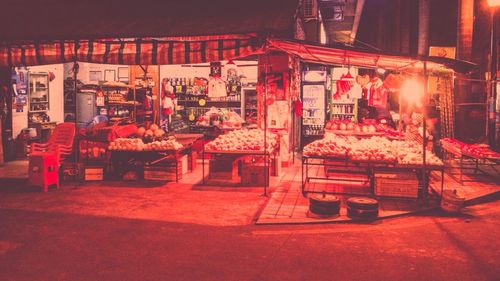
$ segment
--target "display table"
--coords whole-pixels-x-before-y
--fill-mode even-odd
[[[429,177],[430,172],[435,171],[441,172],[441,195],[444,187],[444,165],[417,165],[399,164],[395,162],[358,161],[349,159],[346,157],[320,156],[303,156],[302,159],[301,185],[303,196],[306,197],[307,193],[336,193],[332,192],[316,191],[307,189],[307,183],[311,180],[339,181],[368,182],[372,193],[374,193],[375,180],[375,174],[380,173],[415,173],[421,179],[426,198],[428,193]],[[311,166],[323,166],[326,172],[325,177],[313,176],[309,176],[309,170]],[[353,175],[352,179],[331,177],[327,176],[327,172],[334,173],[340,173]]]
[[[450,170],[448,173],[450,177],[451,177],[462,185],[464,184],[463,174],[465,170],[472,170],[476,174],[479,172],[485,175],[494,177],[499,178],[500,174],[499,165],[500,167],[500,159],[498,158],[482,157],[464,152],[457,148],[444,145],[442,145],[443,155],[443,159],[447,165],[447,168],[458,168],[459,172],[458,178]],[[488,167],[492,170],[494,174],[489,173],[489,172],[483,169]],[[453,160],[458,161],[458,167],[452,163]]]
[[[251,150],[229,151],[207,150],[203,146],[202,155],[202,181],[204,185],[206,183],[205,164],[206,155],[209,154],[215,156],[223,156],[236,158],[241,157],[264,157],[264,171],[268,171],[269,166],[270,168],[269,162],[271,158],[276,156],[278,150],[276,148],[271,151],[266,152],[261,150]],[[264,194],[267,194],[267,189],[269,185],[268,179],[263,181]]]
[[[162,164],[161,167],[168,167],[172,168],[172,173],[174,174],[174,178],[177,183],[180,178],[179,162],[182,156],[189,154],[191,149],[187,147],[177,150],[149,151],[131,151],[119,150],[111,151],[110,163],[113,179],[120,179],[126,171],[135,170],[143,171],[137,167],[143,167],[152,166],[158,164]],[[143,173],[141,177],[145,177]],[[167,178],[166,180],[171,180]]]

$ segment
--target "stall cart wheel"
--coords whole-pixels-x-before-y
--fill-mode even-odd
[[[314,214],[321,216],[333,216],[339,214],[340,206],[340,200],[337,196],[329,195],[328,196],[324,195],[318,196],[311,196],[309,199],[310,204],[309,211]]]
[[[347,200],[347,214],[349,218],[360,220],[372,220],[377,218],[378,214],[378,201],[374,199],[365,197],[352,197]]]

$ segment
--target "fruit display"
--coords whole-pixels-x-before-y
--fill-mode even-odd
[[[348,143],[346,139],[335,135],[332,135],[320,140],[315,141],[305,146],[302,153],[306,156],[324,156],[341,158],[345,158],[347,155],[348,147]]]
[[[341,120],[329,120],[326,125],[326,130],[337,134],[350,135],[384,135],[389,138],[396,139],[400,139],[404,138],[404,134],[401,132],[385,124],[377,124],[376,122],[372,122],[368,121],[364,123],[357,124],[347,120],[339,121]]]
[[[166,137],[166,132],[162,129],[156,124],[151,124],[148,130],[144,127],[139,127],[134,135],[145,143],[147,143],[155,141],[160,141],[165,139]]]
[[[388,162],[396,162],[396,156],[392,149],[392,142],[384,137],[374,137],[369,138],[350,141],[351,143],[349,154],[349,159],[357,161],[365,161]]]
[[[304,147],[303,152],[305,156],[317,156],[338,157],[347,158],[354,161],[379,162],[419,165],[423,163],[422,147],[416,142],[412,142],[397,140],[391,140],[385,137],[377,136],[373,136],[369,138],[360,139],[350,136],[346,137],[333,134],[327,136],[323,139],[315,141]],[[426,154],[426,163],[430,165],[443,165],[442,161],[435,155],[428,151]]]
[[[154,141],[149,143],[145,143],[139,138],[119,138],[109,144],[108,149],[112,151],[153,151],[176,150],[180,149],[184,146],[174,139],[176,138],[171,138],[164,140],[158,141]]]
[[[467,144],[458,140],[450,138],[441,139],[441,143],[442,147],[448,150],[453,151],[457,153],[462,153],[469,156],[477,158],[500,159],[500,153],[493,151],[488,145],[484,144]]]
[[[254,129],[250,130],[244,129],[239,130],[235,130],[219,136],[215,139],[205,145],[205,149],[211,151],[260,151],[264,150],[264,131],[259,129]],[[270,152],[276,148],[278,143],[277,135],[269,132],[267,132],[266,137],[266,147],[268,152]]]
[[[218,109],[213,107],[203,115],[198,117],[197,120],[196,125],[201,126],[220,125],[224,128],[241,128],[242,124],[244,121],[239,114],[231,110],[225,109]]]
[[[325,127],[326,130],[337,131],[343,131],[344,134],[376,134],[377,132],[376,128],[374,124],[357,124],[347,120],[331,120],[329,121],[328,121]]]

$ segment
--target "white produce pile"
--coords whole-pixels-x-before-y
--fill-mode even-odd
[[[205,145],[205,149],[211,151],[264,151],[264,143],[266,146],[268,152],[272,151],[276,147],[277,143],[277,135],[267,131],[266,138],[266,142],[264,142],[264,131],[259,129],[248,130],[246,129],[242,129],[240,130],[235,130],[223,135],[219,135],[217,138],[210,142]]]
[[[108,149],[113,151],[155,151],[172,150],[176,150],[180,149],[184,146],[178,142],[174,138],[170,139],[158,141],[154,141],[149,143],[144,143],[142,139],[138,138],[119,138],[109,144]]]
[[[414,164],[418,165],[423,163],[422,146],[416,142],[395,140],[390,140],[385,137],[375,136],[368,138],[359,139],[354,137],[347,137],[336,135],[329,135],[323,139],[315,141],[305,146],[303,152],[305,156],[347,157],[352,160],[359,161],[366,161],[387,162],[403,164]],[[426,163],[430,165],[443,165],[442,161],[435,155],[431,151],[426,151]]]

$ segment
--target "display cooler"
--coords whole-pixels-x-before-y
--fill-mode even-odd
[[[303,146],[314,140],[321,138],[324,134],[324,130],[326,121],[327,109],[327,94],[326,90],[327,73],[325,69],[321,69],[319,70],[306,70],[302,72],[302,85],[301,90],[303,107],[302,112],[301,133],[302,131],[301,145]]]

